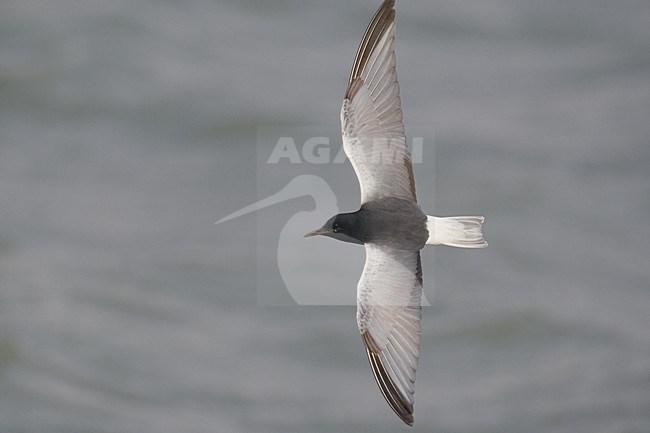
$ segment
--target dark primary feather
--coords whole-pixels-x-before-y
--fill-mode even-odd
[[[385,399],[396,414],[409,426],[413,426],[413,405],[406,400],[388,373],[385,366],[380,357],[381,350],[380,350],[369,332],[363,332],[362,337],[366,350],[366,353],[375,379]]]
[[[361,83],[355,81],[360,78],[363,70],[377,43],[390,25],[394,21],[395,13],[394,6],[395,0],[385,0],[373,17],[365,32],[356,54],[345,95],[345,99],[352,99],[356,93]]]

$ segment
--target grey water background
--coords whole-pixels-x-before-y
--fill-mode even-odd
[[[213,222],[273,191],[259,191],[256,129],[261,125],[336,125],[347,76],[360,37],[379,1],[340,1],[3,0],[0,4],[0,432],[390,432],[407,430],[384,402],[371,376],[356,327],[354,306],[262,306],[257,297],[264,290],[283,291],[276,262],[278,227],[264,228],[264,218],[285,218],[315,206],[305,197],[215,227]],[[650,432],[650,4],[646,1],[446,1],[398,1],[398,67],[406,125],[435,127],[435,152],[415,168],[421,205],[438,214],[484,214],[489,248],[480,252],[440,248],[423,252],[426,290],[434,305],[424,310],[421,358],[416,389],[415,432]],[[341,209],[355,210],[359,192],[350,166],[300,164],[302,169],[324,178],[335,190]],[[357,281],[332,269],[318,275],[353,294]],[[351,249],[349,260],[363,261],[362,249]],[[291,179],[277,175],[271,189]],[[304,245],[312,251],[329,240]],[[307,250],[294,251],[297,264]]]

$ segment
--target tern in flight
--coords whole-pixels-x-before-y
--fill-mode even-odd
[[[397,79],[394,46],[396,30],[394,0],[385,0],[375,14],[366,30],[356,54],[341,110],[342,133],[344,149],[357,175],[361,192],[361,205],[359,211],[335,215],[320,228],[305,235],[306,237],[320,235],[365,246],[366,262],[357,289],[357,323],[376,382],[389,405],[406,424],[413,425],[414,385],[419,352],[421,324],[422,271],[419,250],[426,245],[445,245],[464,248],[482,248],[487,246],[481,228],[484,218],[480,216],[436,217],[425,214],[417,203],[411,157],[407,147]]]

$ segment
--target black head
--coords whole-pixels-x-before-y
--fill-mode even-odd
[[[306,234],[305,237],[317,236],[318,235],[326,236],[346,242],[361,244],[364,243],[359,239],[362,237],[359,225],[359,220],[358,213],[338,214],[331,218],[320,228]]]

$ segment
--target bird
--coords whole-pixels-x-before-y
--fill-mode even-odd
[[[364,268],[357,286],[357,323],[372,372],[384,398],[395,413],[409,426],[413,425],[415,378],[420,349],[421,319],[421,301],[423,284],[420,251],[426,245],[444,245],[463,248],[483,248],[487,246],[482,233],[483,216],[439,217],[428,215],[418,205],[411,157],[407,147],[395,61],[395,0],[384,0],[369,23],[356,53],[341,109],[341,126],[344,150],[360,183],[361,205],[356,212],[335,214],[322,227],[307,233],[305,237],[324,236],[345,242],[364,245],[366,255]]]

